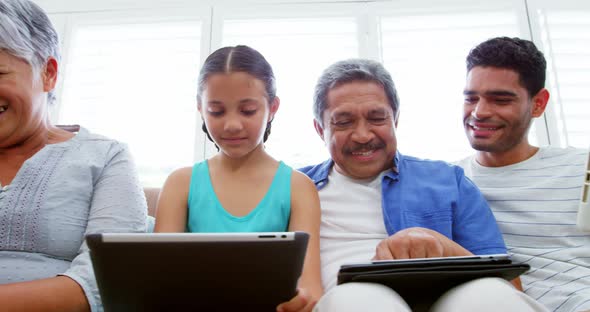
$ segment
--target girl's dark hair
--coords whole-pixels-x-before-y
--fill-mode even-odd
[[[246,73],[260,80],[264,83],[269,104],[276,98],[276,83],[274,74],[272,68],[263,55],[254,49],[244,45],[238,45],[234,47],[224,47],[215,51],[207,57],[200,71],[198,81],[197,100],[200,105],[208,77],[214,74],[223,73],[242,72]],[[271,131],[271,120],[267,124],[263,138],[263,142],[266,142]],[[209,140],[213,141],[207,130],[205,123],[203,122],[202,129],[206,134]]]

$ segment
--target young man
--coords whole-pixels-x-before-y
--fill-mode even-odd
[[[541,117],[549,100],[549,92],[544,88],[546,63],[543,55],[532,42],[516,38],[493,38],[480,44],[471,51],[467,58],[467,73],[464,108],[464,126],[467,137],[476,154],[460,162],[466,173],[478,186],[488,201],[494,213],[509,250],[514,260],[531,264],[531,270],[521,278],[526,293],[553,311],[580,311],[590,309],[590,233],[584,233],[576,227],[576,215],[580,197],[587,151],[573,148],[537,147],[530,144],[527,135],[533,118]]]
[[[395,130],[399,108],[397,94],[391,77],[381,64],[373,61],[356,59],[339,62],[326,69],[316,85],[314,106],[315,128],[329,150],[332,158],[323,163],[302,169],[316,184],[319,190],[322,212],[322,221],[320,230],[322,278],[327,292],[316,306],[316,311],[409,311],[410,307],[396,292],[382,285],[369,283],[348,283],[336,287],[336,276],[341,264],[367,262],[373,259],[395,259],[458,256],[507,252],[490,209],[479,191],[464,175],[460,168],[436,161],[426,161],[400,154],[397,150]],[[489,309],[511,311],[527,311],[544,310],[538,304],[503,280],[495,279],[482,279],[461,285],[445,294],[435,305],[436,311],[485,311]]]

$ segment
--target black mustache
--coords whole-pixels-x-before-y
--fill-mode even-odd
[[[346,147],[344,150],[345,153],[352,153],[362,151],[373,150],[380,149],[385,147],[385,143],[383,142],[367,142],[369,143],[361,144],[355,144],[351,146]]]

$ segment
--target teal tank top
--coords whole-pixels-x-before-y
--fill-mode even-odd
[[[245,216],[239,217],[231,214],[223,208],[214,191],[211,181],[207,161],[203,161],[194,165],[191,178],[188,199],[187,232],[278,232],[287,231],[290,217],[291,189],[291,179],[292,169],[281,161],[269,188],[264,197],[252,211]]]

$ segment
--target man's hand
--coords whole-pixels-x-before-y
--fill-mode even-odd
[[[380,242],[376,249],[376,253],[373,260],[383,260],[438,257],[461,256],[473,255],[473,254],[445,236],[435,231],[424,228],[415,227],[402,230],[387,238]]]
[[[278,305],[276,311],[279,312],[310,312],[313,308],[317,302],[311,298],[304,289],[299,288],[296,296],[289,301]]]

